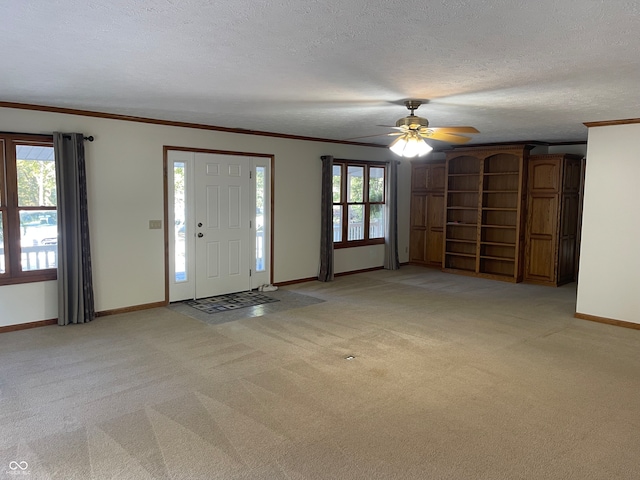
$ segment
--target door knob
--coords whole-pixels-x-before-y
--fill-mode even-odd
[[[198,237],[201,238],[205,235],[204,234],[200,232],[200,233],[197,234]]]

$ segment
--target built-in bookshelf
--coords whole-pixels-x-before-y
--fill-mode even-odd
[[[477,257],[477,248],[480,180],[480,160],[473,156],[461,155],[447,160],[446,199],[446,224],[444,258],[444,268],[472,272],[476,271]]]
[[[447,178],[445,195],[446,227],[443,254],[443,270],[448,271],[518,282],[522,280],[523,204],[524,167],[528,153],[527,146],[469,148],[457,149],[447,153],[446,168]]]

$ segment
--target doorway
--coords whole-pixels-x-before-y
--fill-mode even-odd
[[[167,243],[166,251],[167,275],[167,297],[169,302],[201,298],[249,290],[271,282],[272,202],[272,156],[251,154],[165,147]]]

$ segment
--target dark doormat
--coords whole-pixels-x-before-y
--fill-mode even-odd
[[[197,309],[205,313],[212,314],[222,312],[269,303],[278,302],[279,300],[258,292],[250,291],[217,296],[196,300],[191,300],[183,302],[184,304]]]

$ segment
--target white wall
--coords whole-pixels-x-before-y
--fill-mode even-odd
[[[53,281],[14,285],[0,286],[0,327],[9,325],[55,319],[58,317],[57,304],[57,282]]]
[[[162,230],[148,230],[148,220],[163,218],[163,145],[270,154],[275,155],[274,282],[281,282],[317,276],[319,254],[320,156],[329,154],[339,158],[370,160],[388,160],[397,158],[386,149],[273,138],[139,123],[55,113],[0,108],[0,131],[49,134],[54,131],[77,132],[95,136],[95,142],[86,143],[90,227],[96,310],[103,311],[164,301],[164,239]],[[9,287],[0,287],[0,326],[37,321],[56,317],[55,295],[48,295],[49,287],[29,285],[16,285]],[[382,249],[377,246],[341,250],[336,256],[335,272],[343,272],[380,266],[384,263]],[[410,188],[399,188],[399,249],[401,262],[408,261]],[[410,163],[404,162],[399,167],[399,185],[410,185]],[[33,297],[34,304],[26,307],[24,300]]]
[[[640,214],[638,210],[640,203],[640,124],[594,127],[589,129],[587,153],[581,253],[576,311],[579,313],[640,324]]]

